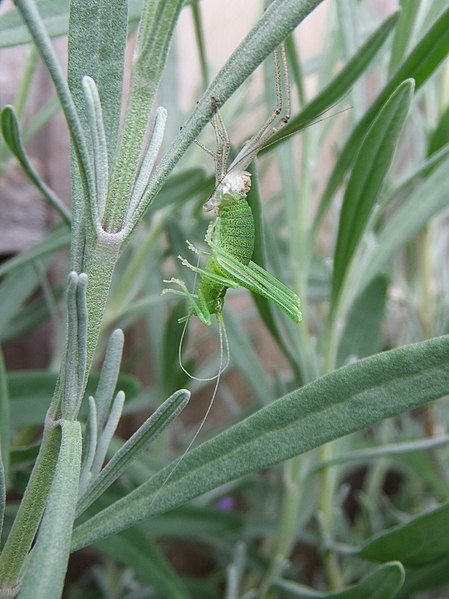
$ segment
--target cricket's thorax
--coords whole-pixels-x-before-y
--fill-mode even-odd
[[[230,170],[217,185],[215,191],[203,208],[207,211],[219,208],[226,202],[230,200],[239,201],[245,198],[251,187],[251,175],[249,172],[242,170]]]
[[[251,187],[251,175],[249,172],[242,170],[230,170],[218,186],[216,194],[218,197],[220,202],[228,197],[238,200],[245,198]]]

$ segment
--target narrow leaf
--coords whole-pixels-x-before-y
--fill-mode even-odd
[[[241,323],[228,309],[225,314],[226,330],[232,350],[232,360],[236,367],[241,371],[252,390],[260,406],[265,405],[274,399],[274,395],[271,389],[265,372],[250,341],[244,331]]]
[[[108,230],[118,230],[123,224],[123,220],[126,213],[141,161],[141,154],[148,133],[150,117],[154,99],[160,80],[176,23],[184,0],[173,0],[169,2],[154,0],[144,4],[133,56],[133,73],[123,125],[117,148],[117,156],[111,175],[111,183],[105,211],[105,222]],[[136,225],[139,219],[138,215],[132,222]]]
[[[140,531],[135,528],[106,541],[97,544],[100,550],[129,567],[140,581],[149,584],[163,597],[174,599],[192,599],[192,595],[188,591],[183,582],[154,542]]]
[[[77,514],[81,514],[92,503],[124,472],[129,465],[180,413],[188,403],[190,396],[190,392],[183,389],[178,391],[165,401],[126,442],[115,454],[88,488],[84,495],[79,500]]]
[[[111,403],[113,399],[119,373],[124,343],[124,335],[122,329],[116,329],[110,336],[108,342],[101,372],[96,391],[94,395],[97,409],[97,433],[100,435],[107,419]]]
[[[12,596],[17,589],[25,562],[41,520],[51,486],[57,462],[60,447],[61,433],[60,427],[53,426],[47,428],[44,432],[41,449],[13,524],[0,556],[0,596]]]
[[[407,80],[398,86],[380,112],[366,136],[358,154],[344,197],[340,218],[335,251],[332,294],[334,308],[340,292],[343,281],[357,246],[363,234],[394,156],[395,149],[413,97],[414,85],[413,80]]]
[[[70,239],[70,231],[66,226],[59,225],[47,233],[44,238],[29,249],[5,262],[0,265],[0,277],[20,267],[36,261],[48,255],[69,247]]]
[[[421,590],[436,589],[449,581],[449,558],[447,558],[419,568],[407,569],[405,582],[398,595],[397,599],[408,599]]]
[[[0,446],[0,544],[1,542],[3,527],[4,519],[6,504],[6,483],[5,470]]]
[[[360,582],[344,590],[330,593],[322,593],[314,591],[287,581],[280,581],[276,583],[276,587],[286,591],[286,597],[302,599],[393,599],[403,584],[405,578],[404,569],[399,562],[391,562],[379,568],[370,574]]]
[[[12,8],[1,16],[0,21],[0,47],[5,47],[16,46],[20,44],[29,43],[32,39],[29,32],[24,24],[22,19],[16,8]],[[68,14],[68,4],[57,0],[36,0],[50,35],[55,36],[62,35],[67,32]]]
[[[250,192],[248,196],[248,202],[251,208],[254,219],[256,234],[253,255],[253,259],[255,263],[264,268],[271,271],[267,266],[266,228],[264,222],[257,169],[254,163],[248,168],[252,176],[252,183]],[[273,304],[256,293],[251,294],[261,317],[265,325],[286,355],[288,356],[288,350],[286,346],[276,318]],[[257,377],[257,383],[263,384],[264,377]],[[241,343],[237,343],[237,347],[242,348]]]
[[[445,336],[376,355],[339,369],[283,397],[190,452],[175,468],[171,464],[127,496],[92,518],[75,530],[74,548],[78,548],[121,530],[144,518],[178,507],[190,499],[227,482],[259,469],[268,467],[332,440],[423,404],[446,394],[449,387],[449,337]]]
[[[122,413],[125,400],[125,395],[123,391],[119,391],[111,405],[111,408],[105,426],[98,436],[97,445],[95,455],[91,469],[92,478],[96,478],[98,475],[103,465],[107,451],[119,423]]]
[[[69,211],[60,199],[45,183],[35,169],[34,169],[22,143],[19,128],[19,124],[13,107],[8,105],[3,108],[1,112],[1,126],[3,136],[8,146],[19,162],[30,180],[41,193],[46,200],[58,213],[64,222],[70,226],[71,218]]]
[[[71,0],[70,5],[69,51],[69,83],[79,115],[84,126],[89,125],[82,87],[82,78],[87,75],[94,80],[100,96],[108,156],[111,165],[115,154],[119,127],[122,89],[124,54],[127,35],[128,1],[124,0],[94,0],[87,3],[83,0]]]
[[[7,375],[3,357],[3,353],[0,348],[0,454],[3,466],[4,483],[7,483],[9,475],[9,463],[10,441],[10,423],[11,419],[10,414],[10,401],[9,390],[7,380]],[[0,537],[1,535],[1,526],[3,521],[0,515]]]
[[[447,160],[445,160],[419,185],[413,190],[394,213],[389,215],[383,227],[376,237],[376,242],[366,263],[367,267],[361,274],[360,280],[358,281],[359,289],[363,289],[384,267],[393,255],[425,225],[431,217],[447,207],[449,191],[449,179],[447,175]]]
[[[352,132],[340,154],[338,161],[323,193],[318,211],[314,220],[313,231],[317,230],[336,192],[354,161],[363,136],[381,107],[398,85],[406,79],[411,78],[415,80],[416,89],[417,91],[438,68],[449,52],[449,7],[436,21],[383,88],[376,99]]]
[[[394,443],[390,444],[382,444],[379,446],[374,446],[342,453],[328,460],[320,462],[313,467],[311,472],[315,472],[321,469],[334,465],[357,461],[361,463],[365,463],[371,460],[388,457],[400,457],[412,453],[423,455],[425,451],[437,448],[449,444],[449,435],[441,435],[441,436]]]
[[[418,13],[421,4],[420,0],[401,0],[400,4],[401,8],[400,15],[394,35],[390,59],[389,72],[392,73],[397,69],[403,60],[407,52],[408,47],[412,38],[413,31]]]
[[[20,599],[46,599],[50,598],[58,599],[62,594],[70,550],[71,536],[77,498],[81,459],[82,444],[81,427],[79,422],[62,420],[61,424],[62,434],[61,445],[53,481],[44,514],[35,546],[31,555],[31,559],[25,574],[20,594]]]
[[[108,149],[104,124],[104,118],[102,106],[97,88],[94,80],[88,76],[84,76],[82,82],[88,119],[93,160],[93,168],[95,176],[97,199],[97,211],[99,220],[103,219],[104,208],[108,189],[109,179]]]
[[[39,275],[33,265],[28,264],[16,269],[8,274],[0,283],[0,303],[1,307],[0,316],[0,338],[7,325],[13,318],[22,313],[24,305],[27,300],[39,285]]]
[[[387,287],[387,281],[385,277],[379,276],[358,296],[352,307],[347,319],[338,350],[338,358],[337,363],[342,366],[349,357],[359,359],[366,357],[375,353],[381,349],[380,345],[381,341],[381,328],[385,307]]]
[[[449,501],[434,510],[418,515],[409,522],[382,533],[367,542],[359,551],[359,556],[370,560],[383,562],[393,558],[399,560],[407,567],[417,567],[436,562],[438,560],[447,557],[449,549]]]
[[[428,156],[431,156],[439,150],[444,146],[449,143],[449,106],[447,106],[440,119],[437,125],[431,134],[428,144]]]

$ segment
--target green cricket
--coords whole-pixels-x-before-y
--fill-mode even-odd
[[[215,159],[216,185],[214,192],[204,207],[207,211],[216,210],[217,218],[209,225],[205,240],[210,249],[204,269],[192,264],[182,256],[178,256],[182,264],[198,274],[199,281],[194,292],[190,292],[183,280],[172,278],[163,282],[177,285],[180,289],[166,288],[162,293],[172,293],[184,296],[188,300],[190,311],[180,322],[188,320],[193,314],[210,327],[214,313],[219,324],[222,324],[222,312],[226,293],[229,288],[243,287],[271,301],[287,314],[294,322],[301,322],[300,298],[279,280],[251,260],[255,241],[255,224],[251,208],[246,199],[251,186],[250,173],[245,170],[260,150],[288,122],[290,115],[290,100],[287,63],[284,47],[281,45],[280,54],[274,53],[277,104],[276,108],[259,130],[243,147],[232,163],[228,165],[231,146],[228,135],[218,108],[219,102],[212,97],[215,112],[212,122],[216,134],[217,149],[215,153],[205,148]],[[196,253],[201,253],[187,241],[189,249]],[[282,86],[285,94],[285,108],[282,98]]]
[[[216,183],[215,190],[204,206],[206,211],[214,210],[217,215],[208,228],[205,239],[210,251],[203,269],[192,264],[182,256],[178,256],[182,264],[198,274],[199,282],[194,292],[190,292],[185,282],[174,277],[163,282],[177,285],[179,289],[167,288],[162,292],[180,295],[188,300],[190,311],[178,321],[185,323],[178,350],[179,365],[191,379],[203,381],[215,381],[214,389],[207,409],[186,449],[170,471],[152,502],[154,502],[160,491],[164,487],[195,442],[212,409],[222,373],[226,368],[230,359],[228,341],[222,315],[225,296],[228,289],[243,287],[270,300],[282,310],[295,322],[301,322],[300,299],[296,294],[276,278],[251,260],[255,242],[255,224],[251,208],[246,199],[251,187],[251,174],[245,170],[257,154],[288,121],[290,116],[290,99],[287,63],[284,46],[280,46],[280,54],[275,50],[274,56],[277,106],[258,131],[243,147],[232,163],[228,166],[231,144],[219,108],[219,100],[211,98],[214,111],[212,122],[215,131],[217,150],[213,152],[198,144],[215,159]],[[187,371],[182,362],[182,345],[188,321],[193,314],[209,327],[215,314],[218,326],[220,346],[220,360],[218,373],[208,378],[199,378]],[[199,256],[201,252],[187,241],[188,248]],[[285,94],[285,108],[282,98],[282,87]]]

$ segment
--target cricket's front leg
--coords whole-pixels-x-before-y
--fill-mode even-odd
[[[209,223],[205,238],[205,242],[210,246],[211,246],[213,235],[216,225],[218,217],[215,220]]]
[[[188,289],[184,281],[174,278],[168,280],[164,280],[165,283],[174,284],[178,285],[182,290],[167,288],[162,291],[162,294],[166,294],[170,293],[182,296],[186,298],[191,309],[191,314],[195,314],[205,325],[210,326],[211,324],[211,315],[204,297],[200,289],[197,294],[192,294]],[[190,314],[178,320],[182,322],[189,318]]]

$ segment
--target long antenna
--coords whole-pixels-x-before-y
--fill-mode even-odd
[[[217,315],[217,320],[219,331],[220,355],[219,369],[218,373],[215,377],[202,379],[192,376],[181,366],[186,374],[195,380],[203,381],[216,380],[213,392],[206,411],[195,433],[181,456],[177,460],[163,482],[161,486],[156,493],[151,502],[150,507],[153,505],[160,493],[191,449],[203,428],[208,418],[213,406],[217,393],[222,374],[229,362],[229,342],[221,313]],[[224,364],[224,354],[227,353],[226,364]],[[186,326],[184,327],[183,334],[184,335]]]

